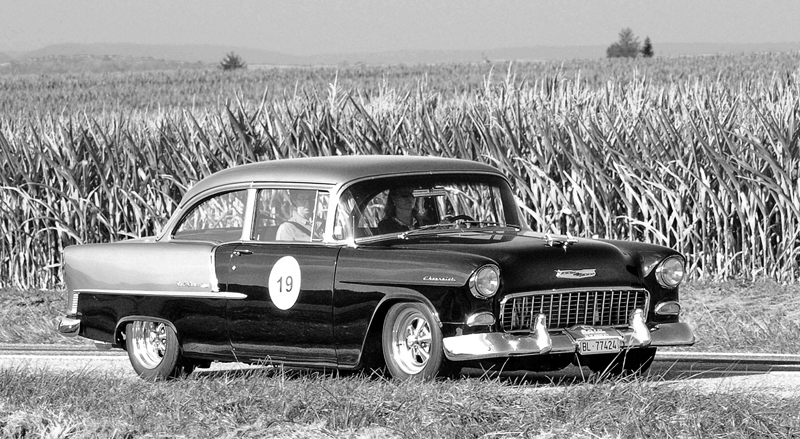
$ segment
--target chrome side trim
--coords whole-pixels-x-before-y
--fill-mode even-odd
[[[244,299],[248,296],[242,293],[230,292],[191,292],[169,291],[130,290],[109,290],[87,289],[75,290],[82,294],[101,294],[114,295],[137,296],[155,296],[166,297],[189,298],[214,299],[228,299],[239,300]]]

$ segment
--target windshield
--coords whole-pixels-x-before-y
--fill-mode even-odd
[[[387,235],[396,235],[422,230],[452,230],[456,228],[520,227],[519,215],[512,193],[505,180],[497,176],[477,175],[457,176],[449,175],[425,176],[377,179],[362,182],[352,186],[341,195],[338,208],[334,233],[335,239],[360,238]]]

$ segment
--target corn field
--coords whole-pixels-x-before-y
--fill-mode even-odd
[[[579,236],[646,241],[673,247],[686,255],[690,276],[696,279],[765,278],[794,283],[800,274],[800,71],[794,57],[795,69],[784,74],[741,76],[726,80],[690,75],[655,81],[646,75],[627,75],[625,80],[587,81],[585,71],[518,80],[515,75],[485,80],[466,92],[446,93],[421,81],[410,87],[395,87],[386,82],[367,91],[333,83],[324,88],[267,90],[259,98],[233,92],[225,103],[199,106],[180,105],[124,111],[49,111],[37,114],[9,109],[0,115],[0,232],[0,284],[18,287],[52,287],[61,285],[60,256],[65,245],[110,241],[155,234],[190,185],[215,171],[249,162],[307,156],[377,154],[456,157],[490,163],[509,176],[533,230]]]

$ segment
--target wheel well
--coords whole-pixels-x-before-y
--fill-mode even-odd
[[[375,312],[368,328],[363,347],[360,362],[361,367],[367,370],[371,369],[378,370],[385,368],[385,363],[382,351],[381,340],[383,325],[388,311],[394,304],[404,302],[401,300],[389,300],[381,303]]]
[[[379,370],[385,368],[385,362],[381,345],[383,325],[389,310],[393,306],[400,303],[417,303],[430,308],[429,304],[422,300],[417,300],[413,298],[397,298],[386,300],[380,303],[374,314],[369,326],[362,349],[362,353],[360,363],[361,368]],[[434,310],[433,314],[438,323],[438,317]]]
[[[114,346],[127,350],[127,346],[125,340],[125,334],[128,323],[135,321],[150,321],[164,323],[172,329],[178,338],[179,346],[182,346],[180,336],[176,328],[172,322],[164,319],[147,316],[128,316],[119,320],[117,323],[114,335]]]

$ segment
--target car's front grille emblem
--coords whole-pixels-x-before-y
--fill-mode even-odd
[[[555,270],[557,278],[568,279],[580,279],[592,277],[596,276],[596,269],[581,269],[577,270]]]

